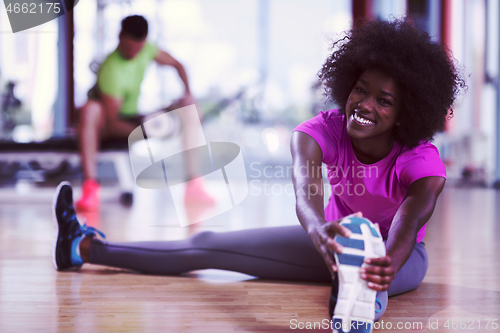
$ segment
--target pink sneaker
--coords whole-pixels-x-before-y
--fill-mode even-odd
[[[76,206],[77,210],[88,211],[98,210],[100,205],[100,186],[98,182],[92,179],[85,179],[82,185],[82,196],[80,200],[76,202]]]

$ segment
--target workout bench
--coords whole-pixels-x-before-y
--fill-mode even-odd
[[[60,166],[64,163],[68,163],[76,168],[80,167],[80,160],[79,149],[76,138],[68,138],[57,139],[53,138],[42,142],[19,143],[11,142],[0,142],[0,162],[20,165],[25,164],[32,165],[36,163],[41,166]],[[125,205],[131,205],[133,198],[133,193],[134,182],[128,152],[128,144],[127,140],[115,141],[103,141],[100,146],[100,151],[98,155],[98,161],[105,162],[112,162],[116,172],[121,192],[120,202]],[[57,174],[57,170],[51,172]],[[38,178],[44,178],[39,175]]]

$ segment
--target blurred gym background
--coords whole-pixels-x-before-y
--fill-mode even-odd
[[[290,165],[289,140],[292,129],[299,123],[333,106],[326,100],[316,75],[330,50],[330,44],[358,18],[376,18],[387,19],[409,15],[413,17],[418,27],[426,31],[436,40],[447,45],[462,68],[469,88],[456,102],[454,117],[449,121],[445,132],[434,140],[448,168],[449,183],[459,186],[498,187],[500,179],[500,86],[499,74],[500,6],[497,0],[167,0],[85,0],[78,3],[74,10],[58,19],[20,33],[12,34],[6,12],[1,10],[0,23],[0,136],[0,186],[12,187],[28,182],[35,185],[52,184],[62,179],[68,179],[78,182],[81,178],[76,152],[75,133],[78,110],[86,100],[88,89],[94,84],[99,63],[117,46],[121,19],[127,15],[138,14],[145,16],[151,26],[148,39],[177,58],[187,69],[193,95],[198,100],[199,112],[203,115],[207,141],[230,141],[240,145],[247,165],[257,161],[263,165]],[[182,93],[182,85],[173,69],[162,68],[152,64],[143,83],[139,108],[141,113],[149,113],[169,104]],[[102,181],[116,182],[117,176],[112,164],[100,163],[99,176]]]

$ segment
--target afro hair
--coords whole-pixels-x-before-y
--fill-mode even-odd
[[[398,118],[399,126],[394,126],[394,136],[397,141],[412,148],[422,141],[431,141],[437,132],[443,131],[448,114],[453,115],[452,105],[459,91],[466,87],[465,83],[444,46],[432,41],[428,34],[417,29],[408,18],[391,21],[369,21],[357,26],[347,33],[345,37],[333,43],[333,52],[323,65],[318,75],[325,85],[325,94],[340,106],[340,112],[345,112],[345,106],[352,89],[362,73],[369,68],[379,68],[392,78],[398,84],[402,101]]]

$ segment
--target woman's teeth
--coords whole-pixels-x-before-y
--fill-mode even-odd
[[[353,116],[353,118],[357,121],[362,124],[367,125],[376,124],[373,121],[369,120],[368,120],[357,115],[357,113],[354,113]]]

